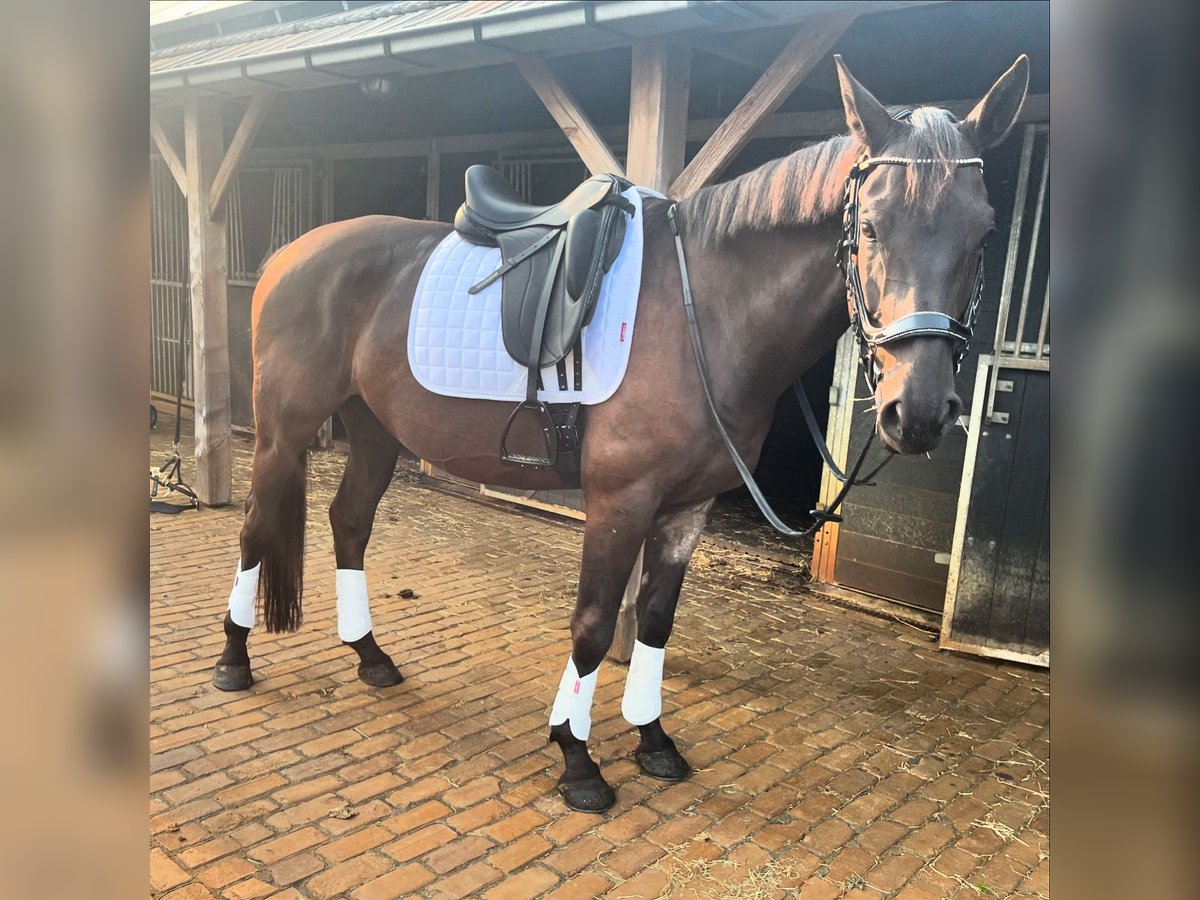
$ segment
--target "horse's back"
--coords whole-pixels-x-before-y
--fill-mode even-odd
[[[385,284],[416,264],[422,265],[434,246],[448,233],[450,226],[444,223],[381,215],[371,215],[322,225],[307,232],[275,253],[266,263],[254,293],[251,322],[256,338],[264,308],[271,307],[271,317],[290,319],[301,314],[306,304],[361,302],[369,300],[373,288]]]

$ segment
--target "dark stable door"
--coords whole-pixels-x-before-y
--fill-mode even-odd
[[[942,644],[992,655],[1014,656],[1043,664],[1049,661],[1049,371],[1002,368],[997,377],[1003,389],[996,392],[993,421],[982,421],[969,486],[969,501],[951,614],[945,626]]]

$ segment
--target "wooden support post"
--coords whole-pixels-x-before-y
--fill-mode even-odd
[[[192,319],[195,414],[194,418],[196,475],[194,484],[201,503],[220,506],[231,501],[231,434],[226,271],[227,263],[227,233],[225,216],[211,217],[209,194],[224,152],[220,98],[197,98],[185,102],[185,143],[190,275],[190,302]]]
[[[690,48],[672,45],[660,40],[637,41],[633,47],[628,152],[628,176],[634,183],[665,192],[672,181],[682,169],[685,153],[690,72]],[[626,664],[630,660],[637,633],[636,599],[641,586],[644,546],[628,582],[620,609],[610,657]]]
[[[187,195],[187,183],[185,167],[176,149],[167,136],[155,112],[151,109],[150,118],[150,129],[152,138],[159,152],[182,193]]]
[[[222,204],[229,187],[236,176],[243,159],[263,121],[273,99],[273,93],[265,93],[252,96],[248,106],[231,141],[213,181],[210,193],[209,204],[210,216],[215,218],[222,210]]]
[[[441,184],[440,161],[440,154],[436,138],[431,143],[426,166],[426,218],[431,221],[436,221],[440,219],[440,192]]]
[[[559,126],[592,174],[610,173],[623,176],[624,170],[590,119],[569,92],[538,56],[520,54],[513,57],[516,66]]]
[[[609,657],[619,662],[626,663],[630,661],[637,632],[636,601],[640,589],[643,570],[645,549],[644,544],[639,553],[623,596],[613,641],[609,653]]]
[[[755,128],[781,105],[818,62],[822,60],[857,16],[856,10],[828,14],[806,20],[798,32],[742,100],[726,118],[671,186],[670,195],[679,198],[685,197],[713,181],[749,141]]]
[[[683,46],[673,46],[661,40],[641,40],[633,44],[627,167],[628,178],[633,182],[665,193],[682,170],[685,157],[690,74],[690,49]]]

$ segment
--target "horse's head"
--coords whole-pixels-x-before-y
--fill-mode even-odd
[[[1029,61],[1023,55],[1000,78],[964,121],[957,121],[948,111],[926,107],[894,116],[850,74],[840,57],[836,57],[848,128],[865,150],[848,181],[846,250],[844,256],[851,316],[863,345],[868,382],[874,386],[878,432],[893,451],[918,454],[934,448],[962,410],[953,379],[971,327],[982,276],[982,245],[993,225],[993,211],[988,201],[978,154],[1002,140],[1017,117],[1028,87]]]

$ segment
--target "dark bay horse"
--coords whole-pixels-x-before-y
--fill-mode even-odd
[[[1017,117],[1028,85],[1028,60],[1021,56],[963,121],[936,107],[892,115],[837,62],[849,134],[806,148],[679,202],[677,211],[717,409],[739,453],[755,466],[780,394],[845,333],[849,320],[846,285],[831,257],[842,231],[845,182],[857,160],[883,157],[858,183],[857,253],[852,262],[869,328],[882,329],[917,312],[962,319],[993,217],[976,156],[1003,138]],[[505,466],[496,450],[511,404],[436,396],[416,383],[406,356],[411,303],[423,265],[450,225],[373,215],[316,228],[289,245],[268,264],[255,293],[252,312],[256,443],[238,573],[225,622],[226,646],[213,674],[222,690],[248,689],[252,681],[246,643],[259,595],[267,631],[292,631],[300,625],[307,446],[322,423],[336,411],[345,424],[351,450],[343,479],[329,511],[336,553],[339,635],[359,653],[359,677],[375,687],[400,683],[400,672],[372,635],[363,564],[376,508],[391,479],[401,445],[453,474],[475,481],[533,490],[567,487],[558,473]],[[597,667],[609,648],[623,591],[643,543],[645,573],[637,601],[638,633],[623,706],[626,719],[641,729],[636,758],[645,773],[673,781],[691,771],[660,724],[662,661],[684,575],[715,496],[740,483],[704,400],[681,299],[681,278],[665,200],[644,203],[645,248],[636,333],[625,379],[611,400],[585,408],[581,482],[588,509],[577,600],[571,623],[573,647],[551,715],[551,736],[565,755],[560,790],[571,808],[599,811],[611,806],[615,796],[586,750]],[[878,434],[894,453],[921,453],[933,448],[962,408],[954,383],[956,347],[946,334],[912,331],[871,349]]]

